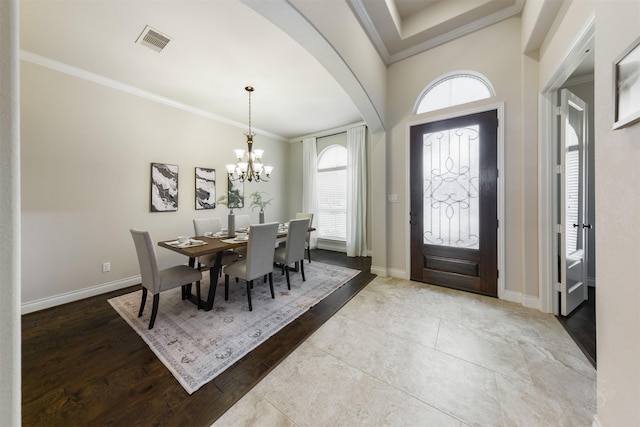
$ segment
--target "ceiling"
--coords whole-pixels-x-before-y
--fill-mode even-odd
[[[241,126],[246,126],[248,118],[248,99],[244,87],[251,84],[255,89],[252,95],[252,124],[256,131],[286,140],[362,121],[362,117],[349,97],[325,68],[291,37],[239,0],[197,1],[134,1],[22,0],[20,6],[21,47],[24,59],[54,68],[72,70],[73,74],[101,81],[115,82],[117,87],[127,87]],[[387,64],[422,51],[521,12],[524,0],[347,0]],[[160,53],[134,42],[147,25],[172,39]]]

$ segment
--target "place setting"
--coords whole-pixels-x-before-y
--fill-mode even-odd
[[[179,236],[176,240],[167,242],[165,243],[171,246],[181,248],[185,248],[206,245],[207,242],[200,240],[191,238],[187,236]]]

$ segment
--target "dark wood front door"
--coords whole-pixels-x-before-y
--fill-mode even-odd
[[[497,131],[498,123],[496,110],[484,112],[413,126],[410,131],[411,241],[411,279],[423,282],[490,295],[497,296],[497,223]]]

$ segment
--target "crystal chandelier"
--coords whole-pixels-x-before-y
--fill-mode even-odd
[[[265,150],[253,150],[253,138],[255,134],[251,129],[251,94],[255,89],[248,85],[245,89],[249,95],[249,128],[248,132],[244,132],[247,138],[247,149],[246,154],[243,149],[238,149],[234,150],[237,160],[237,164],[231,164],[225,165],[231,180],[244,182],[246,180],[250,182],[254,180],[257,182],[262,181],[267,181],[273,169],[273,166],[264,166],[262,162],[262,156]]]

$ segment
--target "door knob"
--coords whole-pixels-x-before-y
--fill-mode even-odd
[[[583,224],[582,227],[584,228],[591,229],[592,227],[592,225],[590,224]]]
[[[579,224],[575,224],[574,222],[573,227],[574,228],[580,227],[579,226]]]

